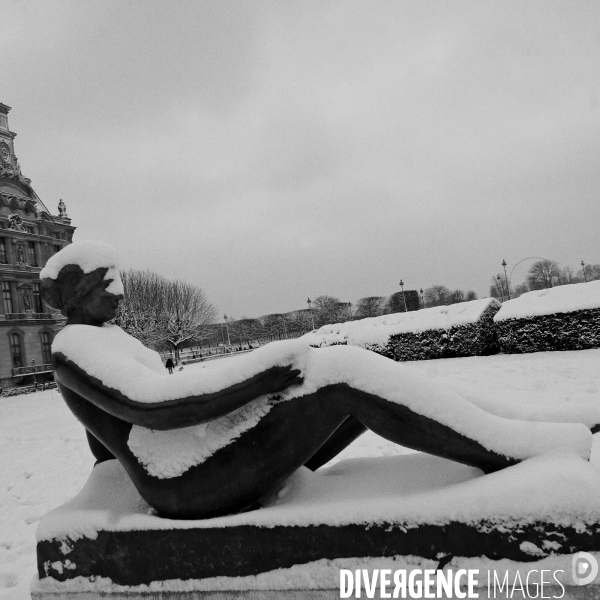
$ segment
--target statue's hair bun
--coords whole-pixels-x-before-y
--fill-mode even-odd
[[[64,316],[68,316],[73,309],[81,306],[82,301],[99,285],[107,286],[110,282],[103,279],[109,268],[98,268],[86,274],[78,264],[70,264],[62,267],[56,278],[45,277],[41,281],[41,291],[44,301],[51,307],[61,312]]]

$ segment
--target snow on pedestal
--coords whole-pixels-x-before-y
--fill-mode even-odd
[[[261,509],[237,515],[197,521],[170,520],[157,517],[139,495],[117,460],[98,464],[80,495],[43,517],[38,529],[38,565],[40,578],[33,587],[40,598],[46,593],[77,591],[246,590],[334,589],[339,585],[339,569],[377,564],[377,557],[397,569],[409,567],[434,568],[445,557],[453,568],[531,569],[540,564],[553,569],[563,569],[563,584],[571,584],[571,554],[580,550],[600,551],[600,476],[594,467],[574,454],[556,452],[533,458],[494,474],[483,476],[479,470],[419,453],[397,457],[346,460],[314,473],[302,468]]]

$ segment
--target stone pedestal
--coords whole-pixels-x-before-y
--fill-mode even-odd
[[[600,477],[592,467],[574,455],[544,456],[484,477],[480,471],[427,455],[415,454],[396,457],[345,461],[317,473],[298,471],[263,509],[233,516],[197,521],[178,521],[160,518],[145,504],[116,460],[97,465],[82,492],[72,501],[45,516],[38,529],[38,580],[31,588],[34,600],[145,598],[262,599],[280,598],[313,600],[340,597],[340,569],[410,571],[416,569],[478,569],[481,598],[487,597],[487,579],[494,570],[501,582],[506,572],[509,582],[515,582],[515,572],[524,583],[529,571],[561,572],[557,580],[547,581],[545,597],[600,598],[596,585],[572,586],[572,553],[600,551]],[[509,594],[497,589],[494,597],[523,597],[518,590]]]
[[[246,591],[184,592],[170,592],[116,593],[82,592],[47,594],[32,593],[32,600],[340,600],[339,589],[331,590],[279,590],[275,591],[261,590]],[[546,598],[559,598],[563,600],[598,600],[600,596],[600,586],[594,585],[578,587],[571,586],[563,588],[556,585],[545,590]],[[489,593],[485,587],[477,590],[478,598],[482,599],[513,600],[524,600],[532,598],[540,598],[533,589],[530,593],[513,592],[505,593]],[[382,596],[378,593],[371,597],[380,600]],[[444,595],[435,597],[443,600],[449,597]],[[363,593],[362,598],[366,597]]]

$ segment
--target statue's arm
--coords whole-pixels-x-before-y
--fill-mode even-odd
[[[283,367],[272,367],[244,381],[217,392],[161,402],[144,403],[132,400],[119,391],[108,387],[99,380],[84,371],[60,353],[55,353],[53,357],[55,379],[59,385],[70,389],[88,401],[110,414],[127,422],[155,430],[165,430],[186,427],[210,421],[225,415],[243,406],[260,395],[279,392],[292,385],[301,382],[300,371],[289,366]]]

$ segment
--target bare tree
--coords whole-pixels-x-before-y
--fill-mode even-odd
[[[600,280],[600,264],[587,264],[584,268],[579,270],[577,273],[577,279],[581,282],[596,280]],[[585,277],[584,274],[584,270],[585,268]]]
[[[280,339],[286,339],[290,337],[290,334],[294,325],[294,321],[290,313],[280,314],[275,312],[274,314],[266,315],[259,318],[262,328],[263,333],[271,340]]]
[[[510,296],[514,298],[514,292],[511,287],[507,288],[506,279],[503,274],[497,274],[491,278],[490,290],[489,295],[499,300],[507,300],[509,296],[509,289],[510,291]]]
[[[571,266],[567,266],[559,270],[558,283],[560,285],[567,285],[580,282],[574,271]]]
[[[114,322],[128,333],[146,345],[156,348],[164,341],[163,330],[166,308],[166,288],[169,281],[157,274],[150,271],[129,270],[121,273],[124,291],[124,297],[120,305]]]
[[[319,327],[326,324],[348,321],[351,316],[351,304],[342,302],[337,298],[325,295],[314,298],[313,307],[315,321],[315,325]]]
[[[405,290],[404,292],[400,291],[393,294],[388,297],[384,307],[385,314],[395,313],[418,310],[421,308],[421,304],[419,294],[416,290]]]
[[[165,318],[162,330],[166,341],[175,352],[177,359],[182,345],[190,340],[201,338],[207,330],[207,326],[215,321],[216,309],[208,301],[203,291],[196,286],[180,280],[168,281],[166,289],[166,305]]]
[[[292,332],[296,335],[301,335],[312,330],[312,321],[310,311],[309,309],[300,309],[298,310],[287,313],[288,323],[291,332]]]
[[[497,299],[501,299],[503,295],[498,279],[494,275],[491,279],[489,291],[489,296]]]
[[[356,309],[355,316],[358,318],[365,318],[378,316],[383,313],[383,306],[385,298],[381,297],[367,297],[359,299],[356,303]]]
[[[124,289],[124,299],[119,308],[115,323],[145,344],[158,348],[166,345],[173,350],[178,360],[180,350],[185,343],[201,339],[209,334],[209,325],[215,322],[216,310],[208,301],[203,291],[196,286],[179,280],[172,281],[149,271],[139,271],[131,270],[122,274]]]
[[[446,287],[442,285],[435,285],[425,290],[424,294],[425,302],[428,307],[441,306],[445,305],[450,304],[451,291]]]
[[[527,279],[530,289],[534,290],[537,289],[551,288],[555,284],[559,283],[559,278],[561,274],[559,266],[556,261],[543,259],[533,264],[528,273]]]
[[[466,296],[464,292],[460,290],[455,290],[450,292],[448,299],[448,304],[453,304],[462,302],[466,301]]]
[[[512,297],[517,297],[521,295],[530,291],[528,284],[524,282],[515,287],[514,292],[513,291],[514,296]]]
[[[250,345],[252,339],[257,339],[255,335],[255,319],[244,318],[236,320],[229,320],[228,325],[230,339],[234,345],[242,346],[244,343]]]

